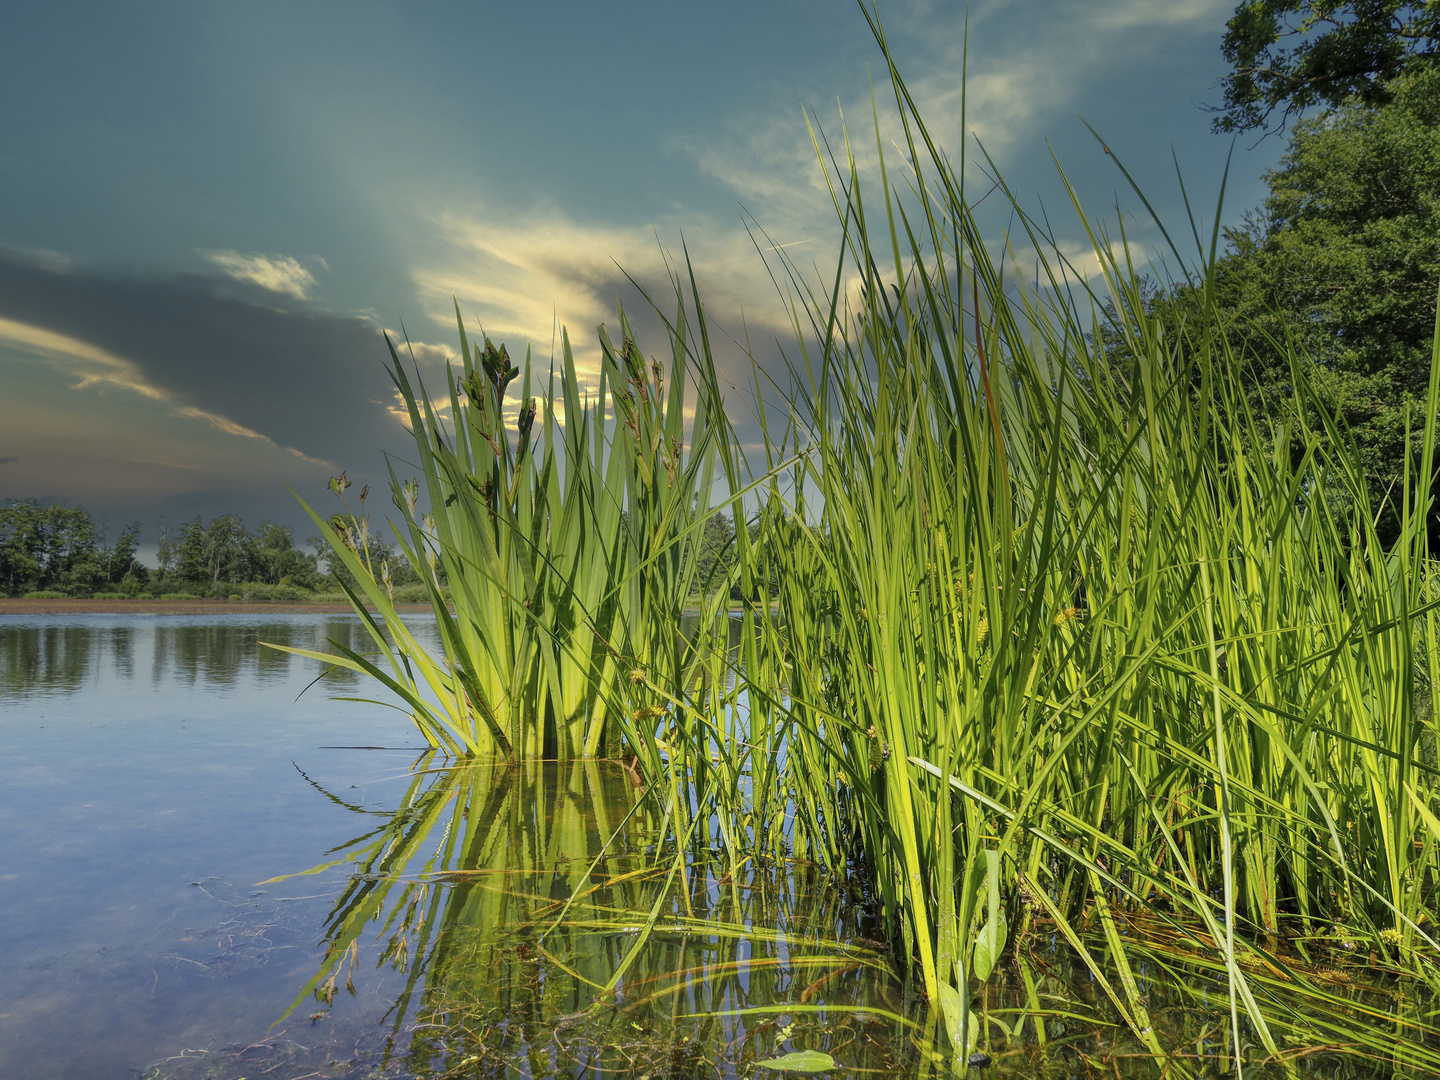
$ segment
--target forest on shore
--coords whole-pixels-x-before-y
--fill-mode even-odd
[[[311,539],[307,550],[297,546],[293,529],[269,520],[250,531],[237,514],[218,515],[206,522],[198,516],[175,527],[162,519],[158,525],[157,566],[149,566],[137,557],[143,530],[139,521],[124,525],[115,535],[88,510],[30,499],[8,499],[0,504],[0,596],[38,598],[89,598],[242,599],[250,601],[301,601],[324,597],[342,599],[338,576],[347,572],[325,556],[318,536]],[[391,566],[392,579],[398,590],[417,581],[406,560],[378,535],[371,540],[372,551]]]
[[[158,525],[157,566],[148,565],[137,557],[144,527],[137,521],[124,525],[112,539],[109,527],[85,509],[40,500],[11,498],[0,501],[0,596],[39,599],[73,598],[224,599],[265,602],[344,601],[342,583],[354,580],[319,535],[311,537],[299,548],[292,528],[269,520],[249,531],[238,514],[218,515],[205,522],[199,515],[176,526],[162,519]],[[423,602],[429,598],[410,564],[397,545],[366,524],[366,547],[377,566],[385,566],[397,601]],[[706,569],[732,558],[734,531],[729,517],[717,514],[707,524],[700,541],[699,562]],[[348,515],[336,515],[331,524],[348,525]]]

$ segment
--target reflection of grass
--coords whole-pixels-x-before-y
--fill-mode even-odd
[[[528,1057],[536,1069],[559,1054],[563,1072],[592,1060],[614,1070],[679,1059],[736,1065],[773,1054],[776,1015],[790,1013],[794,1042],[803,1030],[816,1048],[837,1051],[855,1041],[849,1060],[897,1063],[913,1054],[904,1033],[915,1025],[884,946],[861,935],[861,910],[841,885],[813,871],[743,867],[731,875],[722,862],[694,861],[677,877],[670,829],[625,770],[612,763],[574,762],[420,770],[393,815],[335,852],[325,866],[351,864],[355,873],[327,922],[326,960],[292,1008],[309,996],[327,1008],[360,977],[361,953],[379,942],[379,959],[404,971],[407,983],[391,1018],[397,1036],[416,1024],[405,1059],[416,1072],[475,1067],[482,1072]]]

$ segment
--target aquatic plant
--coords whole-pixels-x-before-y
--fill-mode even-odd
[[[368,517],[351,512],[330,520],[305,507],[354,583],[340,583],[370,632],[374,654],[347,651],[303,654],[373,676],[400,697],[430,745],[452,755],[520,758],[619,755],[622,744],[654,774],[666,756],[665,727],[688,731],[684,691],[721,634],[730,581],[720,571],[701,581],[697,556],[700,533],[713,513],[734,513],[725,486],[738,487],[738,456],[721,403],[704,314],[696,298],[692,314],[677,279],[669,364],[644,357],[622,310],[619,344],[600,326],[601,368],[594,396],[583,392],[567,332],[562,330],[558,393],[553,368],[542,388],[528,353],[521,373],[503,345],[469,340],[457,308],[461,361],[439,406],[411,375],[392,342],[390,371],[407,410],[422,478],[403,481],[391,468],[393,502],[399,515],[399,546],[425,585],[440,633],[444,656],[433,656],[416,640],[396,608],[386,566],[370,555]],[[694,633],[679,633],[687,603],[698,596],[701,608]],[[506,396],[518,376],[519,401]]]
[[[1440,328],[1416,473],[1391,497],[1400,535],[1386,546],[1374,532],[1377,515],[1346,430],[1325,409],[1293,351],[1294,417],[1280,430],[1265,430],[1247,408],[1244,363],[1211,306],[1192,324],[1166,327],[1150,317],[1128,246],[1112,246],[1070,193],[1100,271],[1082,274],[1016,202],[1017,241],[1034,250],[1036,287],[987,247],[969,207],[962,174],[935,145],[898,72],[891,66],[909,192],[893,188],[877,120],[878,196],[872,205],[848,140],[828,178],[845,243],[831,278],[814,283],[775,250],[793,302],[792,428],[807,444],[793,486],[814,496],[766,508],[783,542],[763,546],[779,560],[781,619],[791,737],[787,766],[805,803],[793,826],[838,860],[858,847],[872,870],[893,930],[961,1051],[974,1042],[970,989],[988,976],[1006,943],[1048,922],[1072,944],[1141,1047],[1164,1054],[1135,973],[1137,962],[1172,963],[1164,937],[1133,934],[1135,911],[1157,918],[1222,970],[1231,1008],[1231,1055],[1252,1039],[1270,1060],[1281,1060],[1311,991],[1298,972],[1335,942],[1366,951],[1386,969],[1438,988],[1433,896],[1440,825],[1434,812],[1435,717],[1416,705],[1417,686],[1434,678],[1437,613],[1427,569],[1440,381]],[[1347,1035],[1404,1068],[1440,1061],[1415,1038],[1417,1013],[1380,1036]],[[1198,281],[1215,257],[1216,237],[1198,250]],[[775,688],[751,683],[759,702]]]
[[[1385,544],[1353,444],[1291,348],[1294,411],[1277,427],[1260,422],[1247,404],[1245,360],[1210,302],[1180,325],[1152,319],[1130,249],[1092,224],[1069,191],[1100,270],[1084,275],[1014,199],[1017,228],[995,255],[972,214],[963,173],[937,148],[894,65],[889,65],[908,186],[894,187],[876,118],[877,178],[867,183],[847,139],[835,159],[816,133],[843,239],[832,276],[814,282],[773,246],[795,331],[784,407],[759,394],[768,470],[750,484],[721,407],[701,309],[678,288],[670,370],[646,362],[622,317],[619,347],[601,329],[604,367],[595,401],[583,400],[566,339],[559,396],[532,405],[529,360],[511,447],[505,390],[517,373],[502,348],[462,343],[463,366],[449,381],[449,425],[395,357],[430,505],[395,478],[408,555],[428,585],[446,655],[430,658],[410,638],[360,540],[316,519],[359,585],[351,592],[382,661],[343,649],[332,661],[379,677],[402,697],[433,745],[451,754],[568,757],[625,751],[665,807],[676,850],[718,847],[732,860],[789,856],[870,875],[887,929],[961,1056],[988,1038],[973,997],[1012,957],[1023,974],[1036,928],[1052,927],[1090,974],[1138,1049],[1163,1058],[1170,1050],[1150,1015],[1145,972],[1210,973],[1228,1005],[1225,1060],[1286,1062],[1310,1046],[1343,1042],[1396,1068],[1440,1071],[1431,1014],[1414,1004],[1347,1027],[1321,970],[1360,954],[1378,976],[1440,991],[1433,895],[1440,856],[1435,719],[1416,692],[1436,684],[1440,625],[1428,544],[1440,409],[1440,331],[1411,473],[1388,500],[1399,533]],[[718,590],[696,590],[693,538],[718,502],[734,509],[749,492],[759,505],[752,530],[737,515],[737,560]],[[746,598],[733,657],[722,613],[732,583]],[[1197,233],[1192,273],[1203,294],[1218,243]],[[695,634],[680,633],[681,607],[694,591],[709,597]],[[685,370],[698,387],[688,450],[683,447]],[[1034,285],[1013,270],[1016,242],[1034,254]]]

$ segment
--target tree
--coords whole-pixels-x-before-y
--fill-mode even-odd
[[[43,569],[40,539],[41,522],[44,509],[37,501],[8,499],[0,510],[0,583],[7,595],[14,596],[38,588]]]
[[[263,522],[257,529],[254,539],[254,570],[258,581],[273,585],[292,585],[305,588],[314,588],[318,581],[319,574],[316,557],[295,549],[293,529],[273,522]]]
[[[56,589],[79,595],[91,592],[104,578],[103,568],[99,564],[96,551],[99,535],[94,521],[87,511],[29,500],[8,499],[0,508],[0,581],[9,595],[18,595],[30,591]]]
[[[344,513],[330,516],[330,524],[342,538],[373,570],[378,581],[388,578],[391,587],[411,584],[421,580],[403,553],[394,542],[386,541],[381,531],[371,529],[368,517]],[[315,536],[308,539],[316,554],[308,557],[318,562],[324,560],[326,574],[336,583],[355,585],[354,577],[321,536]]]
[[[104,578],[107,583],[118,584],[127,577],[148,578],[148,570],[137,560],[138,540],[141,530],[141,524],[137,521],[125,526],[113,547],[106,546],[103,551],[104,559]]]
[[[239,583],[253,578],[255,543],[237,515],[227,514],[212,519],[206,527],[199,516],[182,526],[176,550],[175,576],[184,581],[207,588],[220,583]]]
[[[162,516],[159,521],[157,553],[158,569],[161,577],[167,577],[174,572],[177,556],[177,543],[174,538],[172,528],[167,519]]]
[[[1396,0],[1248,0],[1237,7],[1228,24],[1221,49],[1232,70],[1224,79],[1224,104],[1214,124],[1216,131],[1242,131],[1268,126],[1277,108],[1280,112],[1278,126],[1315,104],[1336,107],[1351,101],[1373,106],[1390,102],[1396,79],[1440,61],[1440,0],[1405,2]]]
[[[735,530],[732,512],[727,510],[713,512],[706,520],[696,551],[696,577],[698,588],[707,592],[715,588],[724,578],[735,558]]]
[[[1391,100],[1378,106],[1358,97],[1319,117],[1297,124],[1280,166],[1266,176],[1270,192],[1261,211],[1227,234],[1229,248],[1215,269],[1212,284],[1217,305],[1250,369],[1253,407],[1274,417],[1284,411],[1291,378],[1288,355],[1292,345],[1331,410],[1343,418],[1357,443],[1377,504],[1398,490],[1403,478],[1407,432],[1418,449],[1440,285],[1440,65],[1416,69],[1391,81]],[[1199,307],[1195,290],[1181,287],[1156,306],[1175,323]]]

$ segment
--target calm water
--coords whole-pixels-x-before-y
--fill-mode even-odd
[[[323,749],[335,745],[412,746],[415,740],[401,715],[385,708],[330,701],[323,685],[299,696],[317,672],[313,664],[256,646],[260,639],[324,649],[328,637],[354,642],[360,625],[342,617],[0,617],[0,833],[4,838],[0,874],[0,1077],[131,1077],[163,1057],[259,1039],[316,964],[316,928],[336,890],[336,879],[303,878],[277,886],[257,887],[255,882],[315,863],[320,853],[354,835],[354,814],[322,797],[304,776],[348,793],[353,803],[384,809],[412,753]],[[366,988],[384,996],[383,976]]]
[[[331,700],[330,694],[374,694],[369,684],[331,679],[306,691],[317,666],[258,646],[260,639],[322,650],[330,637],[363,649],[359,622],[345,616],[0,617],[0,1077],[126,1078],[625,1074],[750,1075],[755,1061],[792,1050],[825,1050],[846,1064],[839,1073],[910,1072],[916,1052],[906,1024],[886,1015],[914,1013],[859,919],[865,906],[832,882],[713,867],[665,891],[667,862],[654,872],[657,832],[623,769],[610,763],[519,768],[413,769],[420,747],[406,716],[390,708]],[[613,1008],[574,1016],[623,965],[628,966]],[[663,890],[662,920],[637,954],[638,928]],[[329,862],[327,870],[264,885],[259,882]]]

